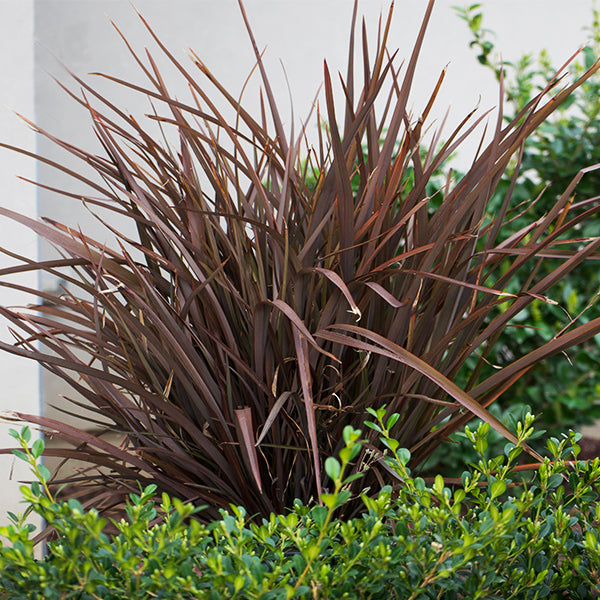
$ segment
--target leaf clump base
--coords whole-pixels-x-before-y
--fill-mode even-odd
[[[29,449],[29,431],[13,432],[38,481],[21,489],[29,508],[46,519],[56,532],[44,559],[34,559],[31,525],[25,524],[26,515],[12,516],[12,524],[0,530],[9,543],[0,548],[0,589],[13,599],[195,599],[326,599],[500,598],[591,598],[600,595],[600,460],[578,461],[577,434],[547,443],[551,455],[526,478],[522,466],[515,464],[525,441],[532,433],[532,415],[517,428],[518,445],[508,444],[503,456],[487,459],[487,424],[467,433],[480,459],[458,482],[447,482],[439,475],[430,483],[411,476],[407,464],[410,455],[390,438],[384,411],[372,411],[378,421],[368,424],[379,433],[388,453],[381,459],[402,483],[394,489],[388,485],[372,496],[362,493],[363,515],[352,519],[335,519],[336,510],[349,500],[347,472],[365,443],[359,430],[344,429],[345,448],[325,466],[333,481],[332,493],[324,495],[322,504],[307,506],[298,500],[289,512],[252,522],[243,508],[233,506],[208,526],[191,517],[202,509],[163,494],[161,504],[155,503],[155,485],[130,495],[125,517],[114,524],[118,533],[106,534],[107,521],[94,510],[85,510],[78,501],[56,502],[46,486],[46,474],[37,467],[40,446]]]

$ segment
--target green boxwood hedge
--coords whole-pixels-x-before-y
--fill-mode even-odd
[[[519,446],[507,445],[503,456],[487,458],[487,424],[466,433],[481,458],[457,481],[446,481],[439,475],[429,482],[412,477],[406,466],[409,456],[388,436],[394,415],[385,421],[383,408],[369,425],[378,430],[387,452],[373,459],[384,460],[399,479],[398,489],[364,490],[364,513],[354,519],[336,520],[336,509],[347,500],[345,472],[362,447],[361,432],[348,427],[344,433],[346,445],[338,458],[328,458],[325,468],[333,483],[320,505],[306,506],[298,501],[287,514],[256,521],[240,507],[235,507],[207,527],[192,517],[201,509],[164,495],[159,505],[153,485],[131,496],[122,521],[112,523],[119,533],[107,533],[107,521],[94,509],[86,510],[75,500],[57,502],[47,486],[47,473],[38,462],[44,446],[39,440],[30,446],[28,428],[13,433],[21,445],[20,456],[29,462],[37,480],[21,490],[29,508],[0,530],[6,541],[0,549],[0,586],[6,598],[23,599],[230,599],[283,600],[293,598],[314,599],[521,598],[596,598],[600,590],[600,461],[578,461],[577,434],[547,441],[550,457],[531,471],[516,463],[531,432],[531,415],[518,428]],[[56,532],[44,558],[34,558],[33,527],[25,522],[30,511],[40,514]]]

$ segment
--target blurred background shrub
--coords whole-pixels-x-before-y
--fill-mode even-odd
[[[586,169],[600,162],[600,78],[594,76],[585,81],[528,139],[524,148],[512,194],[512,219],[507,219],[500,232],[501,239],[507,239],[525,226],[547,214],[574,179],[584,169],[587,173],[578,183],[570,198],[571,210],[581,214],[600,194],[600,171]],[[531,409],[538,418],[538,428],[543,428],[550,435],[557,436],[571,428],[578,430],[600,419],[600,336],[595,336],[582,345],[533,365],[491,409],[503,422],[510,425]],[[557,304],[535,301],[511,322],[501,335],[489,355],[484,371],[490,373],[511,361],[517,353],[527,352],[549,340],[577,316],[583,323],[600,316],[600,304],[597,299],[600,288],[599,265],[597,261],[587,261],[554,286],[549,295]],[[456,8],[457,15],[466,22],[472,34],[471,45],[481,66],[493,71],[497,79],[504,87],[504,119],[509,122],[519,115],[533,96],[553,81],[558,70],[545,49],[537,55],[529,54],[503,61],[495,44],[493,24],[485,28],[482,4]],[[600,19],[598,9],[593,9],[589,27],[583,28],[589,42],[569,67],[571,73],[580,74],[590,67],[600,54]],[[447,448],[437,453],[430,464],[458,470],[470,457],[470,443],[458,432],[453,438],[458,444],[453,453]],[[502,177],[488,205],[489,219],[499,209],[512,184],[517,165],[513,164]],[[600,235],[600,219],[592,218],[576,226],[575,230],[582,241]],[[512,279],[508,289],[516,293],[530,274],[523,271]],[[547,273],[557,261],[551,259],[534,267],[538,273]],[[492,432],[489,439],[496,451],[501,451],[504,439]],[[465,363],[465,373],[476,366],[475,356]]]

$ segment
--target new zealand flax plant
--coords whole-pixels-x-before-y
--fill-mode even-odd
[[[46,217],[36,221],[1,207],[0,214],[28,226],[60,250],[63,258],[38,263],[19,256],[21,265],[1,270],[2,286],[18,287],[10,276],[34,269],[60,277],[66,284],[62,295],[25,289],[42,302],[27,309],[1,308],[11,323],[17,343],[0,345],[6,351],[33,359],[66,381],[90,406],[75,409],[97,426],[123,435],[119,446],[87,431],[41,416],[12,412],[12,418],[32,422],[66,443],[51,453],[99,467],[55,478],[70,492],[102,509],[116,507],[138,482],[209,507],[201,516],[208,519],[233,502],[257,516],[286,510],[295,500],[314,501],[328,487],[323,462],[343,448],[342,430],[348,424],[361,429],[367,410],[388,406],[392,438],[411,452],[411,467],[416,468],[451,434],[476,414],[515,444],[516,437],[486,408],[536,362],[588,339],[600,331],[600,319],[569,325],[549,342],[521,357],[482,380],[479,366],[464,374],[465,360],[477,354],[480,366],[511,319],[536,301],[550,301],[552,286],[586,259],[597,258],[600,238],[577,239],[575,229],[600,211],[596,197],[571,206],[570,199],[581,173],[546,215],[499,243],[500,227],[514,216],[510,189],[500,210],[488,215],[488,203],[509,162],[517,161],[525,140],[574,89],[599,69],[598,63],[569,85],[559,75],[507,125],[500,110],[490,142],[482,146],[468,171],[456,181],[450,174],[436,194],[427,194],[428,185],[487,115],[466,118],[457,130],[422,141],[443,77],[442,72],[421,114],[408,111],[417,62],[434,2],[429,0],[411,55],[405,62],[387,48],[392,9],[382,23],[375,51],[369,54],[364,24],[361,53],[354,48],[358,4],[354,5],[347,72],[336,103],[330,69],[324,64],[324,109],[314,108],[320,134],[316,147],[308,147],[304,127],[297,135],[285,129],[242,3],[240,9],[250,37],[262,83],[260,115],[252,116],[193,53],[191,71],[178,62],[147,24],[149,35],[189,86],[189,101],[172,96],[150,53],[142,58],[125,42],[147,80],[147,88],[104,74],[104,78],[150,99],[155,111],[142,119],[126,114],[82,79],[75,78],[83,93],[70,95],[88,110],[103,152],[96,155],[35,128],[82,163],[82,170],[31,154],[89,187],[88,195],[56,189],[64,197],[96,210],[114,244]],[[392,477],[367,444],[353,467],[365,475],[349,484],[350,492],[377,488]],[[135,236],[112,225],[108,213],[132,222]],[[518,293],[506,292],[512,279],[524,272],[530,274]],[[543,260],[554,265],[543,277],[535,276]],[[235,117],[227,119],[217,106],[232,106]],[[83,176],[83,167],[94,169],[96,176]],[[545,93],[563,85],[548,102]]]

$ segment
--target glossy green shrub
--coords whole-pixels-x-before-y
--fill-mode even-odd
[[[550,211],[566,188],[574,181],[579,180],[571,193],[571,208],[575,214],[582,214],[599,194],[600,170],[591,166],[600,164],[600,78],[591,77],[573,93],[570,97],[525,143],[512,194],[512,219],[503,224],[501,235],[505,239]],[[540,424],[553,435],[570,427],[577,429],[600,418],[600,372],[596,367],[600,358],[600,338],[594,337],[568,353],[558,354],[530,369],[498,403],[505,409],[516,404],[527,405],[540,417]],[[578,316],[583,323],[600,315],[598,263],[590,260],[553,287],[551,297],[556,303],[534,302],[503,333],[489,355],[490,366],[483,372],[490,372],[510,361],[513,355],[528,351],[548,340]],[[492,70],[499,81],[502,73],[505,102],[503,106],[505,121],[510,121],[522,111],[533,96],[555,79],[559,64],[553,64],[547,51],[543,50],[538,55],[528,54],[513,58],[497,47],[494,32],[484,26],[484,8],[479,2],[455,10],[470,28],[472,38],[470,44],[482,66]],[[574,74],[582,72],[600,55],[600,14],[595,7],[582,34],[582,42],[588,42],[569,67]],[[503,199],[513,184],[514,167],[504,174],[489,205],[489,214],[493,215],[502,205]],[[583,240],[600,235],[600,221],[595,218],[576,226],[576,236]],[[530,274],[523,272],[512,280],[508,291],[517,293]],[[538,266],[540,274],[553,263]]]
[[[161,505],[156,504],[153,485],[130,497],[125,519],[115,524],[118,534],[106,534],[106,521],[94,510],[86,510],[75,500],[58,504],[46,486],[45,472],[36,465],[43,443],[28,448],[29,429],[13,432],[39,481],[21,489],[29,508],[44,517],[57,531],[44,559],[33,558],[32,526],[25,524],[25,516],[12,516],[12,523],[0,530],[7,541],[0,549],[0,585],[8,599],[139,599],[143,598],[251,599],[486,598],[559,598],[566,589],[571,599],[597,597],[600,590],[600,461],[577,461],[577,435],[547,441],[550,454],[525,483],[515,477],[517,459],[532,431],[530,414],[517,430],[519,445],[508,444],[503,456],[487,459],[487,424],[467,433],[480,458],[456,483],[437,476],[430,482],[412,477],[406,465],[410,456],[388,433],[398,416],[386,417],[383,409],[370,412],[376,420],[368,425],[380,433],[385,453],[373,451],[374,460],[383,460],[401,482],[396,489],[385,487],[376,495],[363,492],[364,513],[351,520],[337,520],[334,513],[348,499],[346,471],[362,447],[361,432],[348,427],[344,432],[345,445],[337,458],[330,457],[324,466],[333,483],[319,505],[307,506],[298,501],[288,513],[253,523],[243,509],[234,507],[207,527],[191,517],[200,509],[163,495]]]

